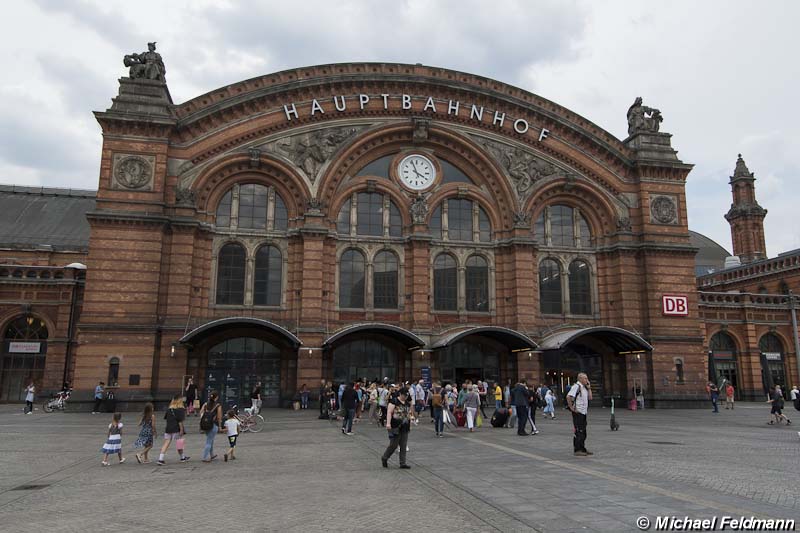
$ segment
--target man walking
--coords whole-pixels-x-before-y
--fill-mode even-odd
[[[350,436],[353,435],[352,429],[355,416],[357,401],[357,393],[352,382],[346,386],[346,387],[342,393],[341,400],[341,405],[344,412],[344,416],[341,430],[343,434]]]
[[[590,385],[587,374],[583,373],[579,373],[577,382],[572,386],[567,394],[567,399],[568,407],[572,413],[574,429],[574,437],[573,441],[574,449],[574,455],[579,456],[588,456],[594,454],[586,449],[585,444],[587,436],[587,424],[588,402],[592,399],[592,395]]]
[[[528,419],[529,391],[524,380],[521,382],[516,384],[512,392],[512,401],[516,411],[517,421],[517,432],[518,436],[527,436],[525,429]]]
[[[100,408],[102,401],[104,389],[104,384],[101,380],[97,386],[96,386],[94,394],[94,405],[93,409],[92,414],[96,414],[100,412]]]
[[[719,390],[716,384],[712,383],[709,383],[708,389],[713,408],[712,412],[717,413],[719,412],[718,408]]]

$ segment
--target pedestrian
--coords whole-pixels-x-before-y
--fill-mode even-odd
[[[310,392],[306,385],[302,383],[300,392],[301,402],[301,409],[308,409]]]
[[[710,382],[707,389],[711,400],[713,409],[712,412],[717,413],[719,412],[718,407],[719,392],[718,388],[716,384]]]
[[[94,405],[93,409],[92,414],[97,414],[100,412],[100,408],[102,401],[104,389],[104,382],[100,381],[98,385],[95,387],[94,396]]]
[[[321,379],[318,393],[319,409],[319,418],[321,419],[327,417],[328,393],[329,388],[327,383],[325,379]]]
[[[795,385],[790,392],[790,398],[793,403],[796,410],[800,411],[800,391],[797,385]]]
[[[553,393],[550,389],[546,389],[545,398],[545,405],[543,413],[546,419],[549,414],[551,419],[555,419],[555,410],[554,405],[555,401],[555,397]]]
[[[261,392],[262,385],[260,380],[252,391],[250,396],[251,402],[251,407],[250,411],[253,416],[259,414],[262,403],[262,397]]]
[[[385,425],[387,420],[389,397],[389,390],[387,387],[386,383],[382,383],[378,389],[378,407],[380,411],[380,417],[379,422],[381,425]]]
[[[434,419],[436,437],[443,437],[444,427],[444,406],[446,401],[444,397],[444,391],[438,382],[434,382],[430,394],[431,411]]]
[[[213,453],[214,439],[217,433],[223,429],[222,408],[218,401],[218,393],[212,390],[207,401],[201,408],[200,415],[200,429],[206,434],[206,442],[203,453],[203,462],[209,463],[218,456]]]
[[[165,465],[165,455],[171,443],[175,442],[177,451],[181,462],[189,461],[189,457],[184,454],[185,442],[185,430],[184,423],[186,415],[186,410],[181,394],[177,394],[173,396],[164,416],[165,424],[164,442],[161,447],[157,464],[161,466]]]
[[[150,463],[148,455],[154,444],[155,422],[154,407],[152,403],[146,403],[139,425],[140,429],[137,440],[133,443],[135,448],[144,448],[142,453],[135,453],[136,460],[139,464],[146,463]]]
[[[788,425],[792,424],[789,418],[782,414],[782,410],[784,406],[784,401],[782,392],[779,385],[777,385],[770,389],[770,399],[766,401],[771,404],[771,418],[773,418],[767,424],[772,425],[777,422],[778,426],[782,420]]]
[[[572,412],[574,431],[573,447],[575,456],[588,456],[594,454],[586,449],[585,444],[587,436],[587,425],[588,403],[592,398],[592,394],[587,374],[582,372],[577,375],[578,380],[570,389],[566,396],[568,407]]]
[[[33,379],[31,378],[29,383],[25,390],[26,394],[26,414],[32,414],[33,408],[33,403],[35,399],[35,384]]]
[[[727,409],[734,409],[734,395],[735,391],[733,386],[729,381],[725,387],[725,392],[726,396],[725,407]]]
[[[473,385],[471,389],[467,394],[464,403],[464,407],[466,408],[467,422],[467,426],[470,432],[474,432],[474,428],[478,409],[480,406],[480,402],[479,389],[477,385]]]
[[[462,408],[464,407],[464,402],[469,392],[468,386],[468,382],[464,381],[466,382],[462,383],[461,389],[458,394],[457,401],[457,407]]]
[[[354,388],[354,384],[350,382],[343,391],[341,397],[341,406],[344,415],[341,429],[342,433],[349,436],[353,435],[352,429],[356,411],[357,401],[357,393]]]
[[[229,445],[229,450],[224,453],[224,460],[226,463],[229,459],[233,460],[237,459],[234,455],[239,432],[240,422],[236,416],[236,412],[232,409],[227,412],[227,419],[224,424],[227,434]]]
[[[456,406],[458,394],[454,387],[452,385],[448,384],[445,388],[447,407],[451,414],[453,413]]]
[[[426,391],[424,386],[425,382],[421,378],[415,386],[415,406],[416,416],[415,420],[418,420],[419,416],[424,410],[426,403]]]
[[[355,382],[354,386],[354,390],[356,393],[357,398],[356,402],[355,413],[355,419],[360,421],[363,402],[363,392],[360,382]]]
[[[515,409],[517,420],[517,436],[528,436],[525,430],[528,418],[529,391],[524,380],[517,383],[512,392],[512,402]]]
[[[640,410],[642,410],[645,408],[644,403],[644,396],[642,387],[637,385],[635,389],[635,394],[637,405]]]
[[[529,388],[530,397],[529,395],[528,417],[528,421],[532,428],[530,435],[535,435],[539,433],[536,427],[535,423],[535,419],[536,411],[540,402],[540,400],[538,396],[538,392],[535,386]]]
[[[503,391],[498,382],[494,382],[494,390],[495,408],[495,412],[503,407]]]
[[[411,469],[407,463],[408,439],[411,427],[411,422],[413,418],[413,408],[409,401],[409,392],[407,388],[402,388],[398,391],[397,398],[390,403],[387,408],[387,417],[385,425],[389,435],[389,444],[381,458],[382,466],[388,469],[388,460],[399,446],[399,461],[401,469]]]
[[[108,459],[110,454],[118,454],[119,464],[125,463],[125,459],[122,455],[122,450],[121,437],[123,425],[121,422],[121,413],[113,413],[112,421],[108,427],[107,439],[101,451],[104,455],[102,463],[102,466],[110,466]]]
[[[516,421],[516,409],[512,401],[512,393],[514,386],[509,378],[505,387],[504,388],[504,400],[505,404],[509,410],[509,415],[505,427],[508,428],[514,428]]]
[[[190,376],[187,380],[186,385],[184,389],[184,396],[186,399],[186,403],[187,415],[191,415],[195,413],[195,403],[194,403],[197,398],[197,387],[193,380],[193,377]]]
[[[478,385],[478,392],[480,400],[480,411],[484,419],[488,418],[485,412],[485,407],[487,402],[487,398],[488,386],[483,380],[478,380],[477,387]]]

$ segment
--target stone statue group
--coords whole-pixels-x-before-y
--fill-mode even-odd
[[[150,42],[148,45],[148,51],[140,53],[133,53],[124,56],[123,62],[126,67],[129,67],[129,77],[135,79],[147,79],[152,80],[165,81],[165,74],[166,70],[160,54],[156,52],[156,42]]]
[[[660,124],[663,120],[661,113],[658,109],[647,107],[642,104],[642,97],[637,97],[629,109],[627,114],[628,124],[628,134],[631,135],[641,132],[659,132]]]

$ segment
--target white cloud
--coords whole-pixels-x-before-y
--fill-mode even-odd
[[[123,54],[144,49],[147,41],[156,40],[166,63],[171,94],[177,103],[229,83],[281,69],[329,62],[376,61],[423,63],[482,74],[532,90],[579,113],[623,139],[626,134],[625,112],[635,96],[643,95],[646,104],[660,108],[680,158],[696,165],[686,185],[691,227],[730,247],[730,233],[723,216],[731,204],[728,180],[740,151],[756,175],[758,200],[769,212],[766,221],[769,254],[800,246],[800,235],[793,217],[800,195],[793,183],[800,169],[794,155],[800,152],[800,138],[793,129],[799,118],[793,90],[800,78],[794,23],[800,11],[800,4],[788,1],[755,4],[742,1],[601,2],[521,1],[391,1],[222,2],[214,0],[138,1],[134,10],[126,1],[39,1],[9,4],[0,23],[0,40],[7,57],[0,82],[0,121],[5,131],[0,139],[0,182],[96,188],[101,137],[90,111],[107,108],[125,71],[121,61]]]

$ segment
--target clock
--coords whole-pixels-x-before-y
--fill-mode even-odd
[[[421,191],[430,187],[435,181],[437,173],[434,163],[428,158],[419,154],[412,154],[401,159],[397,167],[397,174],[402,184],[414,191]]]

